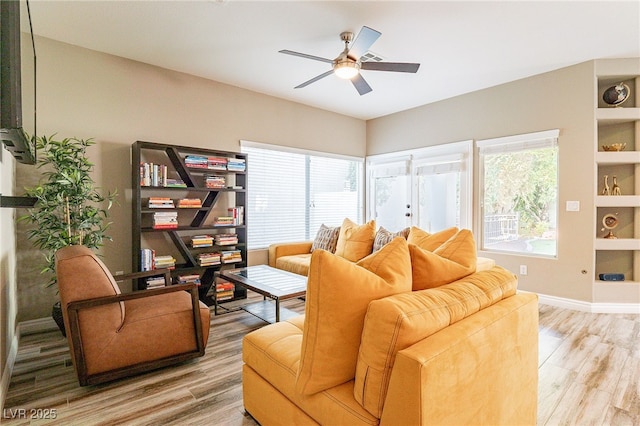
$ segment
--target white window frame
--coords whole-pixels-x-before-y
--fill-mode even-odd
[[[556,233],[555,244],[556,244],[555,255],[548,255],[528,252],[500,250],[485,247],[484,228],[484,210],[485,212],[484,199],[485,185],[484,178],[484,155],[489,154],[514,152],[532,149],[550,147],[558,147],[559,129],[553,129],[544,131],[487,139],[475,141],[478,152],[479,184],[478,205],[478,216],[476,229],[479,231],[479,249],[486,252],[491,252],[523,256],[550,258],[554,259],[558,257],[558,239]],[[556,198],[555,216],[556,222],[556,231],[558,230],[559,210],[559,179],[557,175],[556,180],[558,184]],[[559,157],[558,161],[556,173],[559,174]]]

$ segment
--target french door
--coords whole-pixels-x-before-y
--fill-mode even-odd
[[[401,156],[387,154],[368,158],[367,163],[368,189],[368,218],[376,220],[376,224],[392,232],[396,232],[408,226],[416,226],[428,232],[435,232],[453,226],[471,229],[472,224],[471,193],[472,179],[471,166],[473,144],[472,140],[403,152]]]

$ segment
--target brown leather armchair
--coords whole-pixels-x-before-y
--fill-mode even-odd
[[[210,309],[198,300],[198,292],[195,284],[171,285],[161,288],[122,294],[114,278],[100,259],[89,248],[82,246],[68,246],[57,251],[55,257],[57,278],[68,342],[80,385],[85,386],[104,382],[151,370],[204,355],[209,333],[210,321]],[[117,276],[118,281],[156,275],[165,274],[165,283],[171,283],[169,270],[157,270]]]

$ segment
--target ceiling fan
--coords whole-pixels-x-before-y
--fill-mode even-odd
[[[295,87],[296,89],[304,87],[334,73],[339,77],[345,79],[350,79],[359,94],[363,95],[372,91],[372,89],[362,76],[359,70],[386,71],[395,72],[416,73],[421,64],[415,63],[381,62],[371,61],[363,61],[362,58],[376,40],[380,37],[381,33],[364,25],[361,30],[355,38],[353,32],[342,32],[340,35],[341,40],[345,43],[345,47],[338,57],[333,60],[312,55],[297,52],[289,50],[279,50],[280,53],[296,56],[328,63],[332,64],[332,69],[309,80]]]

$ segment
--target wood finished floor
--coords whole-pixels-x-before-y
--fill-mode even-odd
[[[263,326],[263,322],[244,311],[212,317],[211,332],[206,354],[203,358],[142,375],[98,386],[78,387],[66,341],[57,330],[39,331],[22,335],[1,423],[5,425],[38,424],[83,425],[256,425],[244,412],[242,402],[241,363],[241,337],[248,332]],[[538,425],[640,425],[640,315],[616,314],[592,314],[540,305],[539,404]],[[53,420],[8,419],[20,409],[56,409],[57,418]],[[299,312],[305,310],[302,300],[285,301],[284,306]]]

